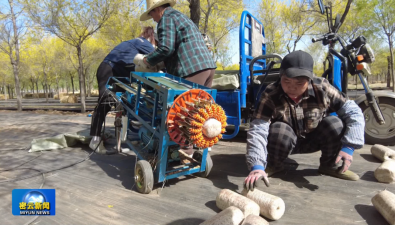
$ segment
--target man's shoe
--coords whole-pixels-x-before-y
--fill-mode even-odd
[[[338,173],[339,169],[332,167],[326,167],[320,166],[318,170],[319,173],[330,176],[342,179],[356,181],[360,179],[358,175],[353,172],[349,170],[343,173]]]
[[[285,169],[283,165],[282,166],[276,167],[270,166],[265,169],[265,171],[268,176],[269,177],[275,174],[284,170]]]

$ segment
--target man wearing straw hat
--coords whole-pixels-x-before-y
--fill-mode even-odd
[[[151,19],[158,23],[157,27],[157,31],[159,42],[156,50],[146,56],[143,60],[146,65],[153,66],[163,61],[166,67],[167,73],[210,88],[211,87],[216,67],[211,54],[198,28],[187,16],[172,8],[176,2],[175,0],[146,0],[147,6],[147,10],[141,15],[140,20],[145,21]],[[191,158],[194,151],[192,146],[182,149]]]
[[[157,31],[159,42],[156,50],[148,55],[144,59],[144,63],[148,65],[156,65],[163,60],[168,73],[205,86],[211,87],[216,66],[201,34],[198,28],[187,16],[172,8],[175,4],[175,0],[147,0],[147,11],[141,15],[140,20],[145,21],[151,19],[158,23],[157,27]]]

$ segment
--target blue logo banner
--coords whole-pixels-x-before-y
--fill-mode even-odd
[[[13,215],[18,216],[51,216],[55,215],[56,202],[55,199],[55,189],[14,189],[12,192],[12,211]]]

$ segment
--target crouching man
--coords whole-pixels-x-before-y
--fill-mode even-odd
[[[314,62],[311,55],[302,51],[295,51],[284,57],[280,69],[280,79],[276,82],[269,85],[262,94],[247,135],[247,152],[246,157],[248,166],[251,171],[245,180],[246,189],[253,189],[259,179],[267,180],[267,177],[285,169],[283,163],[290,154],[312,153],[321,150],[319,173],[347,180],[358,180],[359,176],[348,169],[352,163],[354,150],[362,147],[364,143],[364,118],[361,110],[355,102],[348,99],[325,79],[314,76],[313,71]],[[336,112],[338,116],[330,116],[331,112]],[[341,166],[337,163],[343,162]]]

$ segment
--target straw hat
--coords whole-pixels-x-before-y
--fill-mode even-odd
[[[155,8],[161,6],[161,5],[170,4],[171,7],[175,5],[176,4],[176,0],[146,0],[146,3],[147,9],[140,17],[140,21],[144,21],[148,20],[152,18],[148,13]]]

